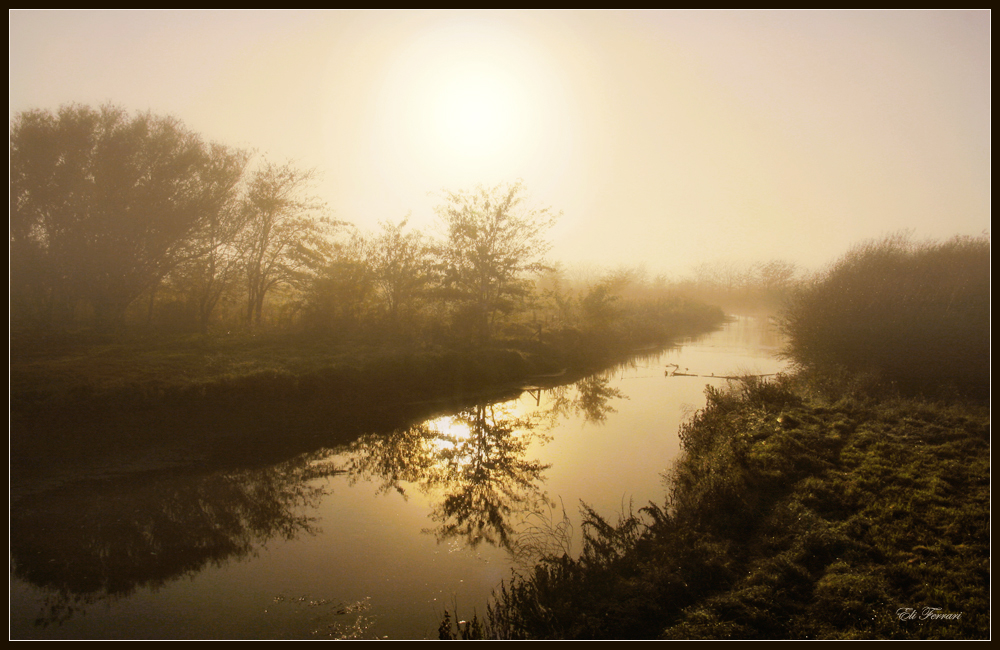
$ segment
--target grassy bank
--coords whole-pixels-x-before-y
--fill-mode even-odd
[[[900,638],[989,638],[989,414],[984,405],[847,397],[834,401],[813,399],[789,378],[769,383],[751,379],[728,391],[708,390],[708,404],[681,431],[684,454],[674,469],[668,501],[624,516],[614,525],[589,512],[585,529],[585,547],[581,558],[548,558],[530,575],[511,579],[498,594],[486,620],[476,622],[487,636],[506,638]]]
[[[721,311],[698,306],[650,330],[588,332],[576,330],[546,331],[532,339],[496,341],[487,345],[441,345],[381,346],[346,344],[321,337],[285,334],[130,338],[13,333],[11,341],[11,468],[16,476],[48,475],[61,457],[68,468],[84,456],[99,464],[127,448],[134,452],[169,446],[171,457],[211,457],[237,464],[279,462],[320,445],[335,446],[370,431],[391,430],[447,409],[461,408],[485,397],[503,397],[527,383],[565,382],[629,357],[639,347],[669,344],[674,338],[708,331],[723,322]]]
[[[446,394],[470,393],[557,373],[577,375],[629,357],[638,347],[669,344],[674,338],[708,332],[724,321],[721,310],[704,308],[696,313],[682,314],[652,330],[623,332],[619,329],[583,332],[573,329],[542,333],[530,339],[509,339],[474,345],[362,345],[339,342],[319,336],[279,334],[126,338],[16,332],[11,337],[11,409],[18,413],[45,412],[55,409],[105,408],[128,409],[208,403],[232,405],[241,402],[254,406],[293,399],[353,400],[356,394],[378,389],[393,399],[424,399],[429,393]]]

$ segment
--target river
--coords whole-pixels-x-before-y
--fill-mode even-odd
[[[629,362],[565,386],[529,386],[504,401],[481,404],[391,432],[365,435],[348,445],[332,449],[320,448],[277,465],[204,472],[195,467],[125,473],[42,489],[12,501],[10,634],[12,639],[313,639],[434,638],[445,608],[461,619],[484,613],[492,589],[544,553],[579,553],[581,503],[613,522],[621,512],[665,499],[664,475],[679,453],[678,426],[703,403],[705,385],[723,386],[733,374],[774,374],[785,367],[775,356],[781,338],[767,320],[741,316],[712,333],[665,350],[640,353]]]

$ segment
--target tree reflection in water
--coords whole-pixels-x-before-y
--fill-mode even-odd
[[[542,489],[547,464],[527,458],[531,444],[548,442],[546,431],[556,420],[574,414],[597,423],[613,410],[608,400],[624,397],[609,385],[609,376],[596,376],[546,393],[546,403],[528,416],[514,416],[512,404],[482,405],[386,435],[365,435],[350,446],[345,456],[322,449],[271,467],[199,473],[192,471],[133,474],[118,478],[76,482],[64,487],[11,496],[10,547],[12,576],[47,591],[36,625],[59,624],[95,602],[125,598],[141,588],[155,589],[183,576],[192,576],[207,567],[253,556],[269,539],[289,539],[316,532],[310,512],[328,492],[320,479],[347,470],[353,483],[362,478],[378,481],[380,491],[398,490],[403,496],[411,485],[434,498],[430,517],[435,525],[427,531],[439,540],[460,539],[474,547],[484,542],[507,549],[518,562],[529,564],[540,555],[569,551],[570,521]]]
[[[609,386],[613,375],[611,371],[592,375],[571,385],[562,386],[551,389],[552,403],[546,410],[552,420],[576,414],[587,422],[597,424],[604,423],[608,415],[616,412],[615,408],[609,403],[611,399],[629,399],[620,390]]]
[[[271,538],[289,539],[316,532],[306,509],[317,505],[326,488],[313,480],[337,471],[320,461],[319,451],[272,467],[193,475],[176,473],[154,477],[142,476],[73,484],[64,488],[24,497],[12,503],[10,527],[12,570],[17,577],[50,591],[35,625],[60,624],[76,611],[101,600],[127,597],[140,587],[157,588],[183,575],[193,575],[210,565],[219,566],[231,560],[252,556]]]
[[[625,396],[618,390],[610,387],[610,375],[594,375],[570,387],[550,389],[546,406],[541,406],[541,388],[536,398],[537,409],[529,416],[514,417],[511,404],[485,404],[386,435],[364,435],[350,447],[346,467],[353,483],[361,479],[378,481],[380,493],[394,490],[405,496],[408,483],[428,495],[440,494],[429,516],[437,525],[428,530],[440,541],[457,537],[473,548],[484,542],[506,548],[519,560],[558,548],[568,550],[571,527],[563,509],[562,516],[554,515],[556,505],[543,490],[544,472],[551,466],[526,457],[530,444],[548,442],[549,436],[543,432],[560,419],[576,413],[586,421],[600,423],[614,410],[608,400]]]
[[[498,417],[495,406],[480,406],[472,410],[463,412],[452,418],[440,440],[440,462],[436,464],[436,481],[447,486],[443,500],[434,507],[430,517],[439,524],[434,532],[438,540],[463,537],[473,548],[484,540],[495,545],[508,546],[512,531],[511,516],[516,513],[534,512],[549,503],[540,487],[543,472],[550,466],[525,459],[527,448],[533,437],[542,438],[529,420]]]
[[[443,497],[433,506],[430,518],[438,524],[430,531],[440,540],[462,537],[472,548],[484,542],[507,547],[513,530],[512,518],[519,513],[531,512],[550,504],[540,487],[547,465],[525,458],[528,447],[533,440],[545,441],[548,437],[536,431],[536,423],[530,418],[516,418],[509,415],[503,405],[480,405],[452,416],[440,418],[384,436],[372,435],[361,438],[351,446],[347,468],[355,482],[359,478],[381,480],[380,491],[395,490],[406,496],[404,483],[414,484],[426,494],[441,493]]]

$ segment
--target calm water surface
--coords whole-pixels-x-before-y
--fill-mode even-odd
[[[765,319],[739,318],[721,330],[662,352],[640,354],[632,362],[570,385],[547,388],[528,387],[515,398],[451,413],[390,433],[365,435],[346,447],[316,450],[275,466],[206,473],[193,469],[153,471],[73,483],[11,497],[11,638],[295,638],[434,638],[445,607],[463,618],[484,612],[493,587],[546,552],[580,552],[580,505],[583,501],[607,519],[665,498],[663,475],[679,453],[678,425],[704,402],[704,386],[726,384],[724,377],[742,373],[771,374],[784,368],[773,356],[782,342]]]

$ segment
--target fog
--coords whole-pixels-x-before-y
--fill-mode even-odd
[[[9,115],[76,102],[173,115],[206,139],[248,148],[319,171],[318,193],[336,218],[366,229],[410,215],[413,227],[431,229],[441,192],[522,179],[535,203],[564,213],[552,234],[551,258],[569,264],[644,265],[653,272],[682,273],[705,261],[783,259],[812,269],[831,261],[858,241],[905,229],[919,238],[975,235],[989,230],[991,143],[990,15],[989,11],[573,12],[12,11],[9,15]]]
[[[10,636],[18,639],[149,638],[987,638],[989,623],[991,15],[988,11],[13,11],[9,13]]]

